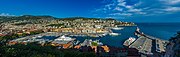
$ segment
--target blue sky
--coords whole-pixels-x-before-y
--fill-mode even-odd
[[[72,17],[77,16],[86,17],[105,18],[115,18],[119,20],[137,22],[180,22],[180,0],[0,0],[0,14],[1,16],[12,15],[17,15],[15,16],[24,15],[49,15],[57,17]]]

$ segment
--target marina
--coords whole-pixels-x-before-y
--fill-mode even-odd
[[[45,38],[49,38],[52,42],[52,40],[57,38],[63,35],[66,35],[73,38],[76,38],[76,40],[80,41],[81,44],[85,39],[88,39],[86,38],[94,40],[98,39],[102,42],[104,42],[102,43],[110,46],[121,47],[123,47],[124,41],[125,41],[130,37],[128,36],[136,37],[134,34],[135,29],[136,31],[136,27],[132,26],[134,27],[124,27],[124,29],[122,30],[111,30],[115,33],[119,33],[121,35],[114,36],[108,35],[108,33],[101,34],[104,36],[102,37],[89,37],[85,35],[75,35],[67,33],[62,33],[54,32],[40,33],[42,34],[33,35],[25,37],[22,37],[22,39],[25,38],[33,38],[34,36],[39,37],[37,36],[43,37],[44,35]],[[19,39],[21,39],[20,37]],[[13,39],[12,41],[14,41]]]
[[[87,39],[87,38],[90,39],[95,40],[99,39],[99,41],[100,41],[104,44],[111,46],[122,47],[122,45],[118,45],[120,41],[121,42],[122,42],[127,38],[129,38],[125,35],[121,35],[121,31],[123,34],[126,34],[126,30],[128,30],[131,28],[127,28],[123,30],[112,30],[112,32],[114,32],[116,34],[116,33],[119,35],[109,35],[108,33],[99,34],[99,36],[97,37],[88,37],[87,35],[79,34],[80,35],[76,34],[66,33],[54,32],[40,33],[42,34],[32,35],[28,36],[19,38],[17,39],[15,39],[9,42],[9,43],[13,44],[23,42],[21,41],[25,41],[22,43],[34,42],[36,41],[28,40],[29,41],[25,40],[20,40],[23,39],[31,39],[32,38],[37,41],[38,42],[42,43],[47,42],[51,42],[59,37],[63,36],[64,35],[72,38],[76,38],[77,42],[78,40],[80,44],[81,43]],[[130,33],[129,36],[131,35],[132,37],[133,34],[132,32],[132,36]],[[118,36],[119,39],[118,40],[116,39]],[[42,39],[40,40],[36,40],[37,39]],[[133,32],[133,30],[131,31]],[[107,40],[108,39],[110,40]],[[112,41],[114,42],[111,42]]]
[[[54,32],[46,32],[48,33],[43,33],[35,35],[28,36],[16,39],[10,41],[9,44],[11,45],[19,43],[28,44],[26,43],[38,42],[40,44],[44,44],[48,42],[53,42],[55,40],[60,40],[65,41],[61,43],[65,43],[76,40],[74,39],[75,40],[71,40],[71,38],[67,38],[63,35],[65,34]],[[62,37],[60,39],[57,37]],[[62,38],[63,37],[65,38]]]

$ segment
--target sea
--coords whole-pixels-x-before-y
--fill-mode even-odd
[[[139,27],[141,32],[143,32],[145,34],[153,36],[161,39],[166,40],[170,39],[172,37],[176,36],[176,34],[179,30],[180,32],[180,23],[137,23],[136,22],[137,26],[132,26],[124,27],[124,29],[122,30],[112,30],[113,32],[121,34],[122,35],[114,36],[108,35],[104,37],[96,37],[98,38],[90,37],[74,37],[81,42],[79,43],[81,43],[86,39],[98,40],[104,44],[105,45],[111,46],[114,47],[123,47],[123,45],[124,41],[128,39],[129,37],[133,37],[137,38],[134,34],[135,31],[137,27]]]

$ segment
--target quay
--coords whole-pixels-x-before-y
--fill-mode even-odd
[[[151,55],[156,56],[161,56],[161,54],[165,52],[166,47],[165,46],[167,45],[168,41],[162,40],[158,38],[147,35],[143,36],[138,37],[138,39],[128,47],[131,48],[137,48],[135,49],[139,50],[139,52],[143,54],[153,56]]]
[[[139,52],[141,52],[147,54],[152,54],[151,50],[152,46],[151,43],[152,45],[152,40],[149,39],[145,37],[139,37],[136,41],[129,46],[129,48],[135,48],[139,50]]]
[[[166,44],[170,42],[168,40],[164,40],[159,38],[147,35],[146,36],[146,37],[154,41],[156,43],[154,45],[156,49],[155,51],[161,53],[161,52],[165,52],[166,47],[164,46],[168,45]]]
[[[137,40],[127,47],[132,48],[137,48],[135,49],[139,50],[140,53],[144,55],[141,56],[147,56],[148,57],[149,56],[158,57],[162,56],[166,49],[166,44],[167,46],[168,42],[167,40],[163,40],[159,38],[155,37],[142,33],[141,33],[139,28],[137,28],[136,32],[135,30],[135,35],[138,37]]]

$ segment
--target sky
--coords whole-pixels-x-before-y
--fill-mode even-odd
[[[0,16],[12,16],[31,15],[48,15],[61,18],[68,17],[78,17],[76,16],[84,17],[103,18],[114,18],[118,20],[126,21],[139,22],[180,22],[180,0],[0,0]]]

